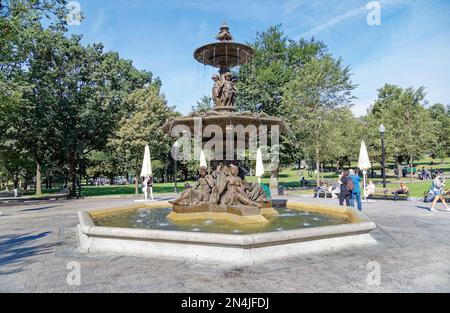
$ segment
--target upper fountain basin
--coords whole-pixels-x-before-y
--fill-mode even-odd
[[[244,44],[228,41],[223,41],[205,45],[197,49],[194,53],[194,58],[199,62],[203,64],[208,65],[219,68],[230,68],[242,65],[247,63],[251,61],[254,56],[254,50],[250,47]]]

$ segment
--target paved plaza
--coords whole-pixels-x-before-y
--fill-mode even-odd
[[[428,205],[418,201],[399,202],[387,201],[365,204],[364,213],[378,225],[371,235],[378,241],[378,245],[304,256],[246,267],[238,267],[208,264],[196,264],[186,262],[107,255],[82,254],[77,249],[77,239],[75,229],[78,222],[77,211],[83,209],[108,208],[133,203],[131,198],[121,199],[87,199],[83,200],[31,203],[16,205],[0,205],[0,255],[0,292],[224,292],[450,292],[450,213],[441,211],[434,213],[428,212]],[[73,261],[79,262],[81,269],[81,286],[70,286],[65,279],[71,270],[67,265]],[[372,280],[373,264],[380,264],[380,286]],[[291,197],[295,200],[335,204],[335,200],[302,199]]]

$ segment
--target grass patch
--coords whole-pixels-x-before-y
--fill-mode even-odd
[[[87,197],[121,195],[135,195],[135,185],[123,185],[121,186],[82,186],[82,196]],[[405,182],[410,190],[411,197],[421,197],[431,188],[431,181],[419,181],[416,178],[412,184],[409,177],[403,178],[399,180],[395,178],[393,170],[387,172],[388,188],[395,190],[401,181]],[[295,189],[300,187],[300,180],[303,175],[306,180],[316,180],[316,175],[312,172],[305,170],[288,170],[286,169],[281,171],[279,178],[280,185],[288,189]],[[447,175],[450,174],[450,158],[445,159],[445,163],[441,163],[441,160],[434,160],[430,158],[426,158],[415,163],[415,166],[420,169],[424,166],[427,168],[442,169]],[[155,194],[170,193],[174,192],[174,182],[170,183],[158,183],[154,184],[153,190]],[[337,181],[338,175],[334,172],[321,173],[321,179],[330,182]],[[43,190],[44,196],[62,192],[59,189]],[[314,190],[297,190],[290,192],[294,194],[312,194]],[[382,179],[378,177],[373,179],[369,178],[369,180],[373,180],[378,188],[382,188]],[[262,177],[261,183],[268,185],[270,182],[270,177]],[[177,188],[179,192],[184,189],[185,182],[178,182]],[[256,183],[258,178],[249,176],[245,178],[250,182]],[[35,192],[28,192],[24,195],[33,196]],[[139,185],[139,194],[142,194],[142,187]],[[374,164],[375,168],[379,169],[378,164]],[[389,164],[391,168],[395,168],[393,164]],[[381,174],[378,169],[376,174]]]

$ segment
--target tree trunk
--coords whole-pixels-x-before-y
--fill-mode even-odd
[[[317,187],[320,187],[320,164],[319,155],[320,153],[318,145],[316,145],[316,166],[317,176],[316,181]]]
[[[18,175],[16,174],[14,174],[13,181],[14,185],[14,189],[17,189],[18,187]]]
[[[402,173],[402,166],[400,161],[398,159],[397,162],[397,179],[400,179],[401,178],[403,174]]]
[[[41,164],[38,162],[36,162],[36,190],[35,195],[37,196],[41,196],[42,194],[42,190],[41,173]]]
[[[410,157],[410,182],[413,183],[413,159],[414,158]]]
[[[69,198],[76,198],[77,194],[76,193],[76,179],[77,181],[76,174],[76,163],[74,159],[73,158],[70,162],[70,165],[68,179],[68,188]]]
[[[136,196],[139,195],[139,177],[137,173],[135,176],[135,194]]]

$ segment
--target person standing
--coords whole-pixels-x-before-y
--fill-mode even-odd
[[[360,188],[361,178],[352,170],[350,170],[350,175],[349,177],[353,184],[354,185],[352,190],[351,191],[351,195],[350,206],[354,208],[355,208],[354,202],[357,201],[357,207],[359,211],[363,211],[362,210],[361,189]]]
[[[351,194],[350,190],[348,188],[348,183],[349,179],[348,174],[347,172],[343,172],[340,181],[340,187],[339,202],[340,206],[343,206],[345,200],[346,206],[350,206],[350,202]]]
[[[447,211],[450,211],[449,207],[447,206],[445,197],[446,193],[444,189],[445,183],[440,173],[437,173],[432,183],[433,185],[432,189],[435,194],[435,197],[432,203],[430,211],[433,212],[438,212],[435,208],[436,205],[439,200],[441,200],[445,207]]]

